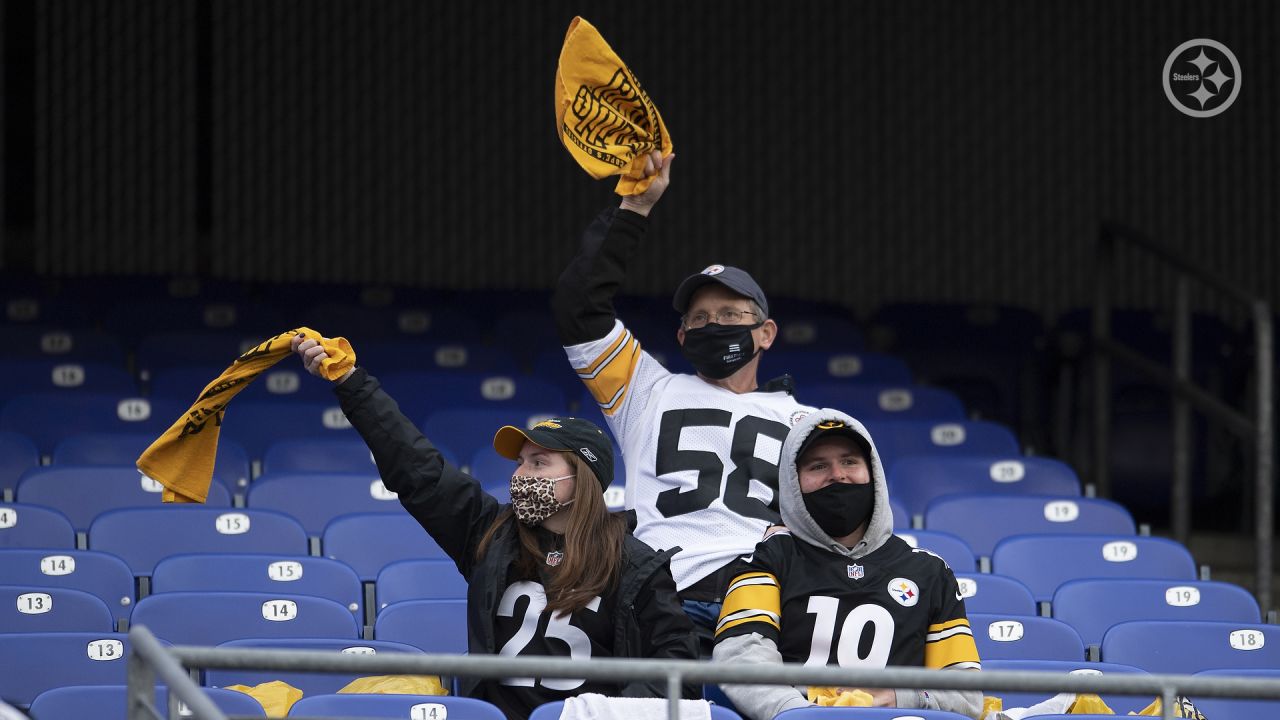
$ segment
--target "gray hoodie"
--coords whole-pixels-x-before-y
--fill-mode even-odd
[[[793,426],[782,446],[779,468],[779,507],[783,522],[794,538],[856,560],[880,548],[892,535],[893,520],[883,465],[871,435],[859,421],[838,410],[823,408],[806,416]],[[796,462],[799,448],[817,425],[827,420],[840,420],[858,432],[871,447],[870,470],[876,500],[864,537],[852,549],[839,544],[821,529],[806,509],[800,488]],[[722,689],[745,716],[754,720],[767,720],[784,710],[811,705],[802,690],[790,686],[728,685]],[[982,693],[978,691],[960,691],[896,689],[898,706],[904,708],[937,709],[979,718],[982,710]],[[773,641],[755,633],[725,638],[714,646],[713,661],[729,663],[783,663],[782,657]]]

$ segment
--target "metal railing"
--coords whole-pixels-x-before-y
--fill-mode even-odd
[[[1083,675],[1022,671],[948,671],[917,668],[862,669],[795,665],[744,666],[689,660],[592,659],[588,661],[549,657],[509,658],[495,656],[382,654],[376,655],[350,655],[327,652],[180,646],[165,648],[144,625],[130,629],[131,652],[128,662],[128,720],[162,720],[155,707],[155,683],[158,678],[168,684],[170,717],[177,718],[178,702],[185,703],[195,720],[228,720],[188,674],[190,669],[225,669],[246,668],[287,672],[310,671],[359,675],[422,674],[492,678],[509,677],[580,678],[601,682],[665,681],[668,695],[668,718],[678,720],[680,691],[683,683],[799,685],[859,687],[892,687],[990,691],[1103,693],[1161,697],[1163,718],[1173,718],[1175,696],[1280,699],[1280,679],[1203,677],[1188,675]]]
[[[1191,410],[1193,406],[1254,447],[1256,576],[1255,595],[1264,615],[1272,606],[1273,478],[1273,326],[1269,304],[1175,255],[1139,232],[1114,224],[1103,224],[1097,245],[1095,300],[1093,311],[1093,368],[1094,372],[1093,481],[1104,498],[1111,495],[1109,463],[1111,424],[1111,358],[1117,359],[1169,389],[1173,402],[1173,476],[1170,499],[1172,532],[1176,539],[1186,545],[1190,532],[1191,502]],[[1192,381],[1191,280],[1249,309],[1255,348],[1255,405],[1252,416],[1233,408]],[[1171,370],[1113,339],[1111,329],[1112,289],[1117,244],[1122,243],[1141,250],[1175,273],[1174,313]]]

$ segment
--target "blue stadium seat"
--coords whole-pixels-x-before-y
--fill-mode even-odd
[[[1027,671],[1050,672],[1063,674],[1146,675],[1146,671],[1132,666],[1113,663],[1074,661],[1022,660],[987,659],[983,657],[983,669],[995,671]],[[1025,708],[1048,699],[1053,693],[1037,692],[1015,692],[992,688],[986,691],[985,695],[1001,697],[1004,708]],[[1146,707],[1151,701],[1151,697],[1104,694],[1101,699],[1119,715],[1134,713]]]
[[[80,720],[91,717],[97,720],[127,720],[127,685],[85,685],[49,689],[36,697],[31,705],[31,716],[40,720]],[[217,688],[206,688],[202,692],[227,715],[265,717],[265,711],[258,701],[245,693]],[[156,691],[156,708],[166,708],[168,701],[168,689],[160,686]]]
[[[1280,718],[1280,700],[1221,698],[1191,698],[1197,709],[1208,718],[1216,720],[1223,718]],[[1221,669],[1199,671],[1196,675],[1212,677],[1239,677],[1276,680],[1280,680],[1280,669]]]
[[[411,418],[451,409],[467,409],[506,412],[509,417],[517,417],[523,413],[529,414],[564,415],[568,409],[564,391],[553,383],[522,375],[487,375],[474,373],[434,372],[393,372],[378,377],[384,388],[398,403],[403,413]]]
[[[1006,615],[1037,615],[1038,611],[1035,599],[1025,585],[1013,578],[1000,575],[980,573],[955,573],[967,612]]]
[[[238,393],[235,402],[252,401],[300,401],[334,403],[332,384],[309,375],[302,366],[301,361],[293,362],[282,362],[266,370]],[[222,364],[173,367],[157,369],[149,384],[150,396],[170,399],[188,403],[193,402],[207,385],[219,377],[235,357],[231,356]]]
[[[104,602],[117,619],[126,619],[131,611],[135,595],[133,574],[124,562],[112,554],[87,550],[20,548],[0,549],[0,577],[6,583],[75,589],[90,593]]]
[[[18,432],[6,431],[0,431],[0,491],[9,490],[14,488],[20,476],[25,470],[40,465],[40,455],[34,443],[26,436]]]
[[[982,456],[947,457],[910,455],[896,458],[887,470],[889,486],[895,499],[900,500],[913,515],[923,515],[930,500],[944,495],[986,492],[1010,495],[1030,494],[1071,496],[1080,494],[1080,484],[1073,470],[1062,462],[1048,458],[1032,457]],[[880,436],[874,435],[879,446]]]
[[[1262,620],[1254,597],[1241,587],[1224,582],[1148,580],[1109,578],[1069,581],[1059,586],[1052,599],[1053,616],[1073,626],[1088,645],[1099,645],[1108,628],[1121,622],[1141,620],[1228,621],[1232,622],[1257,623]]]
[[[0,700],[22,707],[29,705],[38,695],[49,689],[71,685],[122,684],[126,683],[126,658],[130,651],[130,643],[126,633],[91,633],[55,632],[0,634]]]
[[[1152,620],[1126,622],[1113,625],[1104,635],[1101,647],[1103,661],[1134,665],[1153,673],[1193,673],[1211,669],[1280,669],[1280,626],[1256,623]]]
[[[322,548],[324,556],[344,562],[355,570],[362,581],[374,582],[382,568],[395,561],[410,559],[449,559],[424,529],[408,514],[359,513],[338,517],[326,527],[322,537]]]
[[[135,575],[150,576],[158,561],[173,555],[193,553],[269,553],[287,555],[306,555],[309,549],[306,532],[296,520],[284,514],[263,510],[218,508],[176,505],[164,507],[117,510],[102,515],[89,527],[88,540],[90,548],[116,554],[127,563]]]
[[[564,701],[554,701],[535,707],[528,720],[559,720],[563,711]],[[710,713],[711,720],[742,720],[741,716],[732,710],[719,704],[711,704]],[[946,713],[943,720],[952,720]],[[834,718],[826,716],[830,720],[839,720],[839,716]]]
[[[101,599],[90,593],[63,587],[5,584],[0,586],[0,633],[73,632],[113,632],[116,628],[112,612]],[[13,579],[6,577],[2,582],[11,583]]]
[[[1018,616],[978,613],[968,613],[968,619],[982,661],[999,659],[1058,660],[1077,662],[1085,660],[1085,646],[1078,634],[1072,627],[1063,622],[1051,618],[1034,616]]]
[[[1197,577],[1195,563],[1189,552],[1180,544],[1163,538],[1104,535],[1054,535],[1015,536],[1001,541],[992,552],[992,572],[1017,578],[1029,588],[1038,601],[1050,601],[1057,588],[1065,581],[1086,578],[1160,578],[1193,580]]]
[[[1021,451],[1016,438],[1008,428],[1000,424],[980,421],[949,422],[889,421],[870,420],[866,423],[885,467],[891,469],[897,460],[914,455],[947,457],[948,458],[997,455],[1008,457],[1018,456]]]
[[[492,446],[492,439],[499,428],[508,425],[528,427],[546,418],[562,414],[537,406],[523,406],[498,409],[477,409],[443,410],[430,413],[420,425],[424,434],[433,444],[438,442],[454,451],[460,461],[474,457],[481,449]]]
[[[514,375],[520,373],[520,367],[511,354],[496,348],[474,343],[448,342],[426,342],[414,340],[381,340],[377,341],[362,341],[356,349],[359,365],[370,369],[377,375],[411,371],[462,373],[481,373],[487,375]],[[561,363],[568,369],[563,352],[560,352]]]
[[[913,547],[926,549],[946,561],[954,572],[972,573],[977,571],[977,563],[975,555],[964,540],[949,533],[934,531],[913,529],[905,531],[896,531],[894,533]]]
[[[267,475],[279,473],[306,472],[378,473],[370,450],[363,440],[358,437],[354,439],[326,439],[304,438],[273,442],[266,449],[262,462],[262,474]]]
[[[349,423],[338,404],[335,397],[328,403],[237,400],[232,402],[225,411],[221,435],[239,442],[252,459],[261,459],[269,445],[280,440],[303,438],[331,440],[358,440],[359,436]]]
[[[248,493],[247,504],[250,508],[273,510],[290,514],[301,523],[310,535],[319,536],[330,521],[341,515],[367,512],[404,513],[396,495],[387,489],[376,472],[362,474],[348,473],[286,473],[261,476],[255,480]]]
[[[54,509],[33,505],[17,503],[0,503],[0,548],[74,548],[76,543],[75,530],[66,516]]]
[[[208,297],[178,298],[170,296],[158,302],[156,298],[115,300],[107,310],[102,324],[106,330],[125,338],[141,339],[143,344],[158,334],[201,333],[231,333],[242,334],[254,339],[263,338],[287,328],[286,321],[274,304],[258,303],[232,297],[212,298]],[[234,357],[227,357],[228,365]]]
[[[482,339],[480,331],[466,313],[440,299],[423,299],[415,300],[411,306],[389,307],[360,306],[354,303],[327,302],[309,307],[298,314],[304,324],[317,330],[347,337],[352,340],[358,359],[365,344],[370,341],[410,340],[417,342],[473,342]]]
[[[48,466],[28,470],[19,481],[15,497],[21,502],[56,508],[67,516],[77,530],[86,530],[96,517],[105,512],[126,508],[160,506],[163,487],[157,482],[143,475],[134,467],[68,466]],[[219,483],[211,483],[206,505],[210,507],[231,507],[230,497],[226,488]]]
[[[6,357],[17,359],[56,359],[71,362],[91,361],[124,367],[125,353],[119,341],[112,336],[85,329],[74,329],[42,324],[31,326],[14,326],[0,327],[0,346],[5,348]]]
[[[266,671],[250,669],[207,669],[203,680],[206,686],[225,687],[236,684],[246,685],[252,687],[262,683],[280,681],[303,691],[305,697],[325,693],[335,693],[357,678],[370,673],[329,673]],[[220,643],[221,648],[325,651],[346,654],[372,655],[389,653],[422,654],[420,649],[406,644],[376,640],[358,639],[296,638],[251,638]]]
[[[157,439],[157,435],[145,433],[82,433],[64,438],[53,448],[52,465],[106,465],[133,466],[141,454]],[[250,470],[248,458],[243,448],[235,441],[220,436],[215,460],[214,477],[230,492],[242,492],[248,486]]]
[[[796,397],[800,402],[821,407],[839,408],[865,423],[900,421],[963,422],[967,417],[963,404],[954,394],[942,389],[918,385],[882,385],[826,382],[828,383],[799,384]]]
[[[289,717],[323,717],[344,718],[351,717],[374,718],[450,718],[454,720],[507,720],[496,706],[482,700],[464,697],[419,695],[339,694],[305,696],[293,705],[289,713]]]
[[[435,599],[431,600],[407,600],[392,604],[379,610],[374,628],[374,638],[405,643],[419,648],[429,653],[445,653],[462,654],[468,651],[466,599]]]
[[[893,528],[896,530],[909,530],[912,526],[912,517],[905,507],[892,496],[890,499],[890,505],[893,515]]]
[[[946,720],[964,720],[967,716],[945,711],[889,708],[818,707],[813,706],[786,710],[774,716],[774,720]]]
[[[345,606],[324,598],[302,595],[238,592],[171,592],[151,595],[137,602],[131,617],[130,626],[146,626],[157,636],[176,644],[197,645],[213,645],[236,639],[274,637],[317,637],[357,639],[360,632],[359,623]]]
[[[61,359],[19,360],[6,358],[0,361],[0,377],[5,377],[5,383],[0,388],[0,402],[18,394],[43,393],[76,395],[89,393],[131,396],[138,394],[138,388],[132,376],[121,366],[101,362],[81,361],[70,361]]]
[[[326,598],[345,606],[358,618],[362,618],[363,585],[354,572],[343,563],[326,558],[301,555],[223,553],[200,553],[170,556],[159,562],[152,573],[151,592],[155,594],[166,592],[234,591],[316,596]]]
[[[930,502],[926,510],[924,524],[927,529],[949,532],[966,540],[977,556],[989,556],[1000,541],[1008,537],[1038,533],[1132,535],[1136,532],[1134,521],[1125,508],[1110,500],[1072,496],[1007,496],[981,493],[940,497]],[[995,519],[999,521],[984,521],[983,518]]]
[[[394,562],[383,568],[376,579],[376,603],[379,611],[394,603],[407,600],[436,599],[466,599],[468,583],[451,560],[424,560],[414,559]]]
[[[762,355],[760,377],[768,378],[787,373],[798,379],[802,385],[812,383],[861,383],[888,386],[911,386],[913,382],[910,370],[902,360],[893,356],[869,352],[833,352],[829,351],[772,349]]]
[[[164,400],[149,400],[145,398],[95,394],[37,393],[14,396],[0,408],[0,430],[21,432],[34,441],[41,453],[49,454],[60,440],[71,435],[88,432],[143,433],[158,437],[186,411],[187,405]]]
[[[136,368],[141,378],[149,381],[164,369],[187,366],[221,366],[218,372],[229,366],[245,351],[263,339],[229,332],[189,332],[156,333],[143,337],[139,342],[135,357]],[[185,404],[189,404],[199,394],[200,390],[218,375],[214,374],[179,398]]]

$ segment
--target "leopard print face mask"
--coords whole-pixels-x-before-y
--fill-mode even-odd
[[[510,494],[517,520],[530,527],[537,526],[553,514],[568,505],[571,501],[562,503],[555,499],[554,491],[557,482],[574,476],[570,475],[554,478],[542,478],[531,476],[513,475],[510,484]]]

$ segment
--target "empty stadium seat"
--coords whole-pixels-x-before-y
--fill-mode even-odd
[[[117,619],[126,619],[131,611],[135,596],[134,577],[128,566],[119,558],[109,553],[85,550],[29,548],[0,548],[0,577],[5,583],[76,589],[90,593],[103,601]]]
[[[1136,620],[1227,621],[1249,623],[1260,623],[1260,613],[1255,599],[1241,587],[1224,582],[1148,580],[1112,578],[1069,581],[1059,586],[1053,597],[1053,616],[1073,626],[1088,645],[1099,645],[1106,631],[1111,625]]]
[[[891,469],[897,460],[910,456],[945,456],[949,458],[996,455],[1016,458],[1021,452],[1017,439],[1007,427],[996,423],[977,421],[933,422],[907,421],[884,421],[872,419],[865,421],[885,467]]]
[[[506,720],[504,714],[495,706],[485,701],[464,697],[416,695],[331,694],[304,697],[293,705],[288,715],[292,717],[317,717],[410,718],[427,720],[447,717],[453,720]]]
[[[99,362],[52,359],[30,360],[9,359],[0,360],[0,377],[5,377],[5,382],[0,388],[0,401],[25,393],[43,393],[73,395],[91,393],[129,396],[138,395],[138,388],[132,376],[121,366]]]
[[[54,632],[0,634],[0,700],[19,706],[28,706],[40,693],[53,688],[73,685],[126,684],[126,658],[130,651],[130,643],[126,633],[96,633]]]
[[[280,440],[303,438],[330,440],[358,440],[359,436],[352,427],[339,406],[337,398],[329,402],[286,402],[235,400],[226,408],[220,435],[233,439],[243,446],[251,459],[261,459],[269,445]]]
[[[251,401],[299,401],[328,403],[333,402],[333,388],[332,383],[310,376],[302,366],[301,361],[294,362],[282,362],[265,370],[249,384],[244,386],[236,396],[236,402]],[[221,364],[188,366],[158,369],[149,383],[150,396],[172,399],[183,402],[193,402],[208,384],[218,378],[235,357],[231,357]]]
[[[985,456],[945,457],[912,455],[895,459],[886,471],[893,498],[901,502],[914,515],[923,515],[929,502],[944,495],[986,492],[1010,495],[1026,494],[1071,496],[1080,494],[1080,484],[1073,470],[1061,461],[1038,457]]]
[[[0,633],[69,632],[113,632],[116,628],[112,612],[101,599],[88,592],[62,587],[5,584],[0,586]],[[5,577],[2,582],[11,583],[13,579]]]
[[[148,576],[159,561],[173,555],[193,553],[268,553],[288,555],[304,555],[308,553],[308,542],[305,530],[295,519],[283,514],[265,510],[218,508],[176,505],[163,507],[117,510],[100,515],[90,527],[88,535],[89,548],[114,553],[127,563],[135,575]]]
[[[492,375],[517,375],[521,368],[511,354],[496,348],[474,343],[452,342],[426,342],[415,340],[381,340],[377,341],[362,341],[356,349],[359,364],[379,375],[410,371],[465,373]],[[568,366],[562,350],[559,356],[563,365]]]
[[[1061,660],[1077,662],[1085,660],[1085,647],[1077,632],[1066,623],[1050,618],[1034,616],[1014,616],[979,613],[969,613],[968,618],[979,653],[984,662],[993,659]]]
[[[1036,602],[1030,591],[1019,580],[1001,575],[957,572],[956,576],[960,591],[964,599],[966,612],[1007,615],[1038,615]]]
[[[1135,665],[1151,673],[1193,673],[1211,669],[1280,669],[1280,626],[1256,623],[1152,620],[1119,623],[1106,630],[1101,647],[1103,661]]]
[[[63,466],[38,467],[27,471],[19,481],[15,498],[22,502],[56,508],[68,517],[77,530],[85,530],[101,513],[124,508],[160,506],[163,487],[158,482],[141,474],[135,467]],[[211,483],[206,504],[210,507],[231,507],[230,497],[226,488],[219,483]]]
[[[426,438],[433,444],[437,442],[455,451],[459,462],[471,458],[483,448],[491,448],[494,435],[501,426],[510,425],[527,428],[546,418],[564,414],[539,406],[522,406],[499,409],[478,409],[444,410],[430,413],[420,425]]]
[[[21,432],[29,437],[43,454],[50,454],[59,441],[71,435],[89,432],[144,433],[158,437],[186,411],[188,405],[165,400],[87,393],[82,394],[34,393],[15,396],[0,406],[0,430]]]
[[[83,433],[66,437],[57,443],[52,452],[52,464],[57,465],[104,465],[133,466],[141,454],[157,439],[157,435],[146,433]],[[218,444],[213,475],[229,492],[242,492],[248,486],[250,471],[248,458],[243,448],[235,441],[220,437]]]
[[[893,530],[909,530],[912,526],[912,516],[901,503],[894,498],[890,497],[890,505],[893,516]]]
[[[799,401],[810,405],[838,408],[866,423],[898,421],[963,422],[967,417],[963,404],[954,394],[942,389],[917,385],[884,385],[829,382],[799,385],[797,395]]]
[[[338,561],[315,556],[263,554],[200,553],[170,556],[159,562],[152,573],[151,590],[153,594],[167,592],[232,591],[308,595],[327,598],[345,606],[358,618],[362,618],[363,586],[351,568]]]
[[[223,687],[238,684],[252,687],[262,683],[280,681],[303,691],[305,697],[321,693],[335,693],[357,678],[370,675],[370,673],[331,673],[266,671],[247,668],[243,669],[209,669],[205,671],[204,684],[208,686]],[[220,648],[323,651],[346,654],[373,655],[386,653],[423,654],[419,648],[401,643],[362,639],[292,638],[252,638],[229,641],[219,644]]]
[[[266,449],[262,462],[262,475],[279,473],[302,472],[378,473],[370,449],[363,440],[357,437],[353,439],[327,439],[303,438],[273,442]]]
[[[1206,698],[1192,697],[1193,702],[1206,718],[1217,720],[1221,718],[1233,719],[1272,718],[1280,718],[1280,700],[1225,698]],[[1280,668],[1268,669],[1224,669],[1199,671],[1196,675],[1210,677],[1235,677],[1280,680]]]
[[[379,610],[399,601],[426,599],[466,599],[468,583],[451,560],[426,560],[414,559],[394,562],[383,568],[376,579],[376,603]]]
[[[934,710],[929,710],[889,708],[815,707],[795,708],[774,715],[774,720],[953,720],[964,720],[967,716],[949,712]]]
[[[360,632],[359,624],[347,607],[325,598],[303,595],[239,592],[171,592],[150,595],[137,603],[131,616],[131,626],[145,626],[157,636],[176,644],[195,645],[213,645],[236,639],[276,637],[316,637],[357,639]]]
[[[6,431],[0,431],[0,491],[13,489],[16,485],[18,479],[25,470],[40,465],[40,455],[34,443],[26,436],[18,432]]]
[[[85,685],[55,688],[43,692],[35,698],[31,705],[31,716],[40,720],[81,720],[88,717],[97,720],[127,720],[127,685]],[[227,715],[265,717],[265,712],[261,704],[254,698],[242,692],[215,688],[206,688],[201,691],[219,708]],[[156,691],[156,708],[166,708],[168,701],[168,689],[160,686]],[[180,712],[186,705],[180,704]]]
[[[37,325],[0,327],[0,346],[5,348],[6,357],[17,359],[54,359],[72,362],[98,362],[124,368],[125,353],[118,339],[113,336],[86,329],[62,327],[45,324]]]
[[[564,701],[554,701],[536,707],[529,716],[529,720],[559,720],[563,711]],[[742,720],[740,715],[723,705],[713,704],[709,707],[711,720]],[[837,717],[829,720],[841,720]],[[944,716],[947,720],[951,719]]]
[[[1133,519],[1125,508],[1109,500],[1071,496],[1006,496],[982,493],[941,497],[930,502],[925,512],[924,525],[928,529],[949,532],[963,538],[978,556],[989,556],[1000,541],[1010,536],[1039,533],[1133,535],[1136,530]],[[975,520],[986,517],[994,521]]]
[[[398,560],[415,559],[448,559],[444,552],[424,529],[408,514],[359,513],[338,517],[326,527],[322,536],[322,550],[326,557],[339,560],[353,568],[362,581],[374,581],[383,567]]]
[[[252,508],[273,510],[288,513],[300,522],[310,535],[319,536],[330,521],[341,515],[362,512],[404,513],[396,495],[387,489],[376,473],[363,474],[343,473],[285,473],[261,476],[255,480],[247,495],[247,505]]]
[[[944,559],[954,572],[972,573],[977,571],[977,563],[975,555],[964,540],[952,534],[943,532],[913,529],[908,531],[898,531],[894,533],[913,547],[925,549]]]
[[[1190,553],[1180,544],[1163,538],[1107,535],[1054,535],[1017,535],[1001,541],[992,552],[992,571],[1018,579],[1030,589],[1038,601],[1049,601],[1058,587],[1067,580],[1108,577],[1137,578],[1196,579],[1196,567]]]
[[[445,653],[462,654],[468,651],[468,631],[465,599],[436,599],[432,600],[408,600],[395,603],[379,610],[374,628],[374,638],[410,644],[428,653]]]
[[[913,382],[910,370],[902,360],[893,356],[869,352],[833,352],[829,351],[772,349],[762,355],[760,375],[767,378],[785,373],[801,379],[802,383],[860,383],[891,386],[911,386]]]
[[[19,503],[0,503],[0,548],[74,548],[76,543],[75,530],[65,515],[51,508]]]
[[[228,367],[244,352],[263,339],[231,332],[187,332],[179,332],[150,334],[140,339],[135,356],[135,364],[140,377],[148,381],[162,370],[175,367],[221,365],[221,369]],[[178,399],[188,405],[209,382],[216,378],[216,373]]]
[[[304,309],[298,315],[304,324],[317,330],[351,338],[363,366],[362,349],[367,341],[390,341],[403,339],[418,342],[441,342],[445,341],[472,342],[482,339],[474,321],[458,308],[439,298],[415,298],[411,305],[391,306],[373,306],[355,302],[327,302]]]
[[[487,410],[505,413],[515,421],[523,414],[564,415],[568,409],[564,391],[551,382],[523,375],[488,375],[468,373],[428,372],[400,372],[378,376],[385,390],[396,400],[404,414],[412,419],[447,410]]]
[[[988,659],[983,657],[983,669],[994,671],[1032,671],[1062,673],[1117,675],[1146,675],[1146,671],[1132,666],[1113,663],[1075,661],[1019,660]],[[985,695],[1001,697],[1004,708],[1025,708],[1048,699],[1054,693],[1038,692],[1016,692],[992,688],[985,691]],[[1151,697],[1128,695],[1102,694],[1103,701],[1119,715],[1134,713],[1146,707],[1151,701]]]

